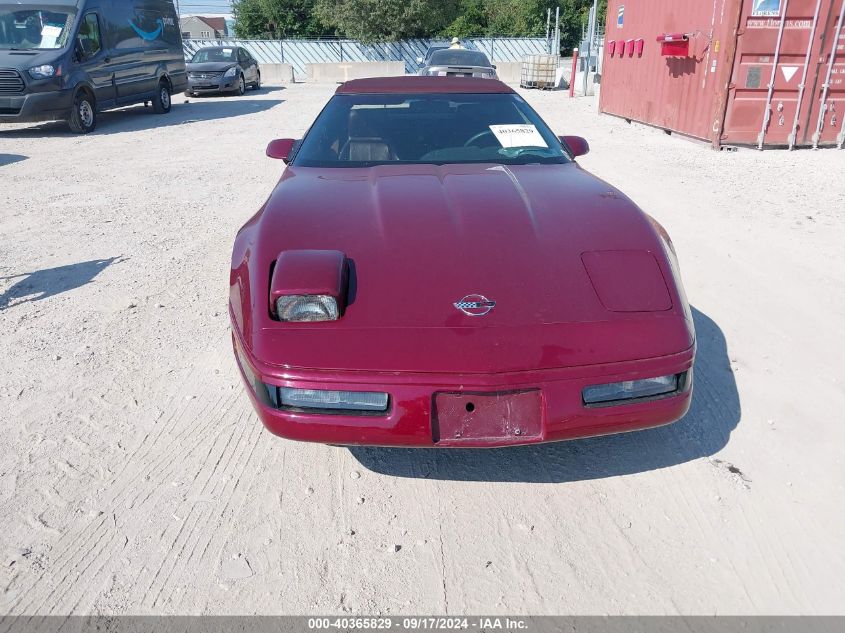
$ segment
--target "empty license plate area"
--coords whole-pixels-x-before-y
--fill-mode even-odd
[[[524,440],[541,437],[542,431],[542,399],[540,390],[487,393],[435,393],[434,398],[432,428],[434,441],[440,445],[490,441]]]

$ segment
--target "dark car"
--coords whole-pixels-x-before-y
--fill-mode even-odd
[[[0,122],[26,122],[48,120],[66,120],[75,133],[88,133],[95,129],[98,111],[150,100],[156,113],[167,113],[171,106],[171,93],[184,91],[187,81],[178,20],[172,0],[48,0],[44,2],[4,2],[0,0]]]
[[[188,77],[188,87],[185,95],[192,96],[211,93],[232,93],[243,95],[248,87],[258,90],[261,85],[261,75],[258,63],[247,49],[237,46],[216,46],[202,48],[197,51],[187,65]]]
[[[419,70],[419,75],[426,76],[439,76],[472,77],[493,79],[497,78],[496,68],[485,54],[479,51],[449,48],[444,50],[435,51],[428,60],[427,64]]]
[[[288,138],[271,141],[266,153],[289,163],[272,195],[236,236],[231,267],[229,304],[235,355],[260,419],[271,432],[287,438],[336,444],[435,447],[487,447],[544,442],[654,427],[680,419],[690,407],[695,343],[692,316],[683,291],[674,248],[665,230],[625,195],[579,166],[574,159],[588,151],[587,141],[577,136],[557,137],[522,97],[496,80],[410,76],[349,81],[341,85],[300,142]]]
[[[427,66],[431,57],[436,51],[448,49],[450,45],[446,44],[441,44],[439,45],[432,45],[428,48],[424,57],[417,57],[417,63],[421,66]]]

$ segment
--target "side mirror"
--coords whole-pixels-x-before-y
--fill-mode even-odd
[[[287,165],[296,140],[287,138],[288,139],[277,139],[270,142],[266,150],[266,155],[271,158],[283,160]]]
[[[498,68],[496,64],[493,64],[491,65],[494,70],[498,70],[496,69]]]
[[[416,60],[418,64],[423,64],[424,60],[424,58],[422,57],[417,57]]]
[[[558,138],[564,146],[570,150],[571,154],[575,157],[581,156],[587,154],[590,150],[588,142],[583,137],[577,136],[559,136]]]

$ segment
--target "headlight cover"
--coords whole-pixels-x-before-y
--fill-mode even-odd
[[[224,76],[227,77],[233,77],[237,74],[238,68],[236,67],[232,67],[226,71]]]
[[[61,73],[60,72],[55,65],[46,64],[34,67],[33,67],[28,70],[31,77],[35,79],[41,79],[54,77]]]
[[[334,321],[339,318],[339,311],[337,302],[334,297],[325,295],[289,295],[279,297],[276,302],[276,310],[279,320],[285,322],[309,322]]]
[[[682,374],[675,374],[666,376],[590,386],[583,389],[582,394],[584,404],[588,405],[611,404],[624,404],[626,401],[668,394],[678,391]]]
[[[372,392],[355,392],[288,388],[282,387],[279,391],[281,406],[294,408],[309,409],[353,411],[378,412],[383,412],[388,409],[388,393]]]

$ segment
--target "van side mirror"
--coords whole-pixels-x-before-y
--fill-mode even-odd
[[[558,136],[559,139],[565,148],[569,149],[574,158],[580,156],[587,154],[590,150],[589,144],[583,137],[577,136]]]
[[[266,155],[271,158],[282,160],[287,164],[295,144],[297,140],[288,138],[286,139],[275,139],[268,144],[266,151]]]

